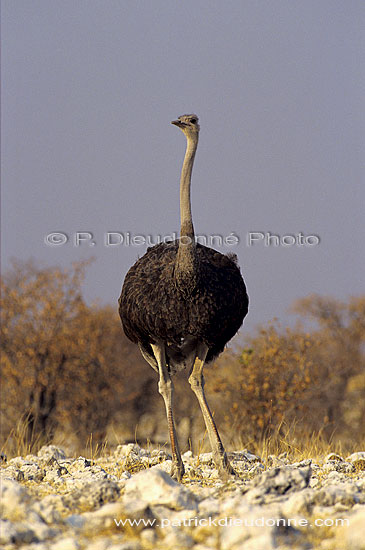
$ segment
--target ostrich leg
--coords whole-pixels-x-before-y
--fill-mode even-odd
[[[215,423],[207,402],[204,391],[204,384],[203,369],[206,356],[209,348],[204,344],[199,344],[194,363],[189,379],[191,387],[197,397],[202,412],[212,449],[214,461],[220,474],[224,479],[229,474],[235,475],[235,472],[229,462]]]
[[[174,386],[166,366],[166,360],[165,347],[163,343],[152,345],[151,346],[158,365],[159,376],[158,389],[164,400],[166,409],[167,419],[171,443],[172,456],[173,462],[171,472],[171,476],[180,482],[184,474],[184,466],[181,458],[176,431],[173,418],[173,400]]]

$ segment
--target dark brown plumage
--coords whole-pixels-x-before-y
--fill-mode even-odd
[[[248,310],[248,299],[244,282],[234,257],[230,257],[210,248],[197,244],[196,251],[198,262],[197,284],[188,298],[181,291],[174,278],[174,271],[178,246],[178,240],[170,243],[162,243],[150,248],[130,269],[126,275],[120,299],[120,314],[125,334],[133,342],[140,343],[151,352],[150,344],[162,340],[174,345],[175,352],[187,337],[191,337],[206,344],[209,348],[206,363],[218,356],[223,350],[226,344],[238,331]]]

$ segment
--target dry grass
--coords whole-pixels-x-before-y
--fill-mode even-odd
[[[246,448],[261,458],[264,463],[267,463],[269,455],[273,455],[278,456],[286,453],[288,459],[292,462],[296,462],[307,459],[320,460],[330,453],[336,453],[344,457],[356,451],[362,450],[365,446],[365,441],[343,441],[333,435],[329,440],[320,432],[305,433],[301,432],[298,436],[297,422],[294,422],[290,425],[282,425],[278,426],[275,433],[258,441],[244,441],[240,438],[233,439],[233,445],[234,449]]]
[[[1,449],[1,452],[5,454],[9,459],[18,456],[25,456],[29,454],[37,453],[42,446],[50,442],[39,434],[31,434],[29,438],[29,417],[25,415],[18,420],[15,426],[10,432]]]
[[[290,425],[284,425],[278,426],[275,433],[259,441],[251,440],[245,440],[233,434],[225,439],[231,441],[228,449],[232,451],[245,449],[260,457],[263,462],[267,463],[270,455],[278,456],[284,453],[291,462],[295,462],[307,459],[320,460],[330,453],[333,452],[345,457],[354,452],[365,449],[365,441],[343,441],[334,435],[328,441],[321,432],[298,434],[297,423],[294,422]],[[9,459],[18,456],[25,456],[29,454],[36,454],[43,445],[52,444],[68,448],[66,434],[61,438],[52,441],[38,435],[29,440],[29,426],[27,417],[22,417],[8,436],[1,450]],[[91,433],[85,444],[74,449],[73,456],[83,456],[93,461],[109,456],[113,453],[115,446],[111,446],[106,439],[102,442],[95,441]],[[197,456],[197,461],[205,449],[210,450],[206,440],[206,433],[204,433],[199,441]],[[147,445],[148,450],[167,448],[154,444],[149,441]],[[132,467],[131,474],[136,470]]]

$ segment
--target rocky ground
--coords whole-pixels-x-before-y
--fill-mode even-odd
[[[169,477],[171,458],[164,450],[147,451],[134,444],[119,446],[112,455],[93,460],[68,458],[62,449],[52,446],[43,447],[37,454],[3,461],[1,471],[1,548],[8,550],[20,548],[26,550],[148,550],[154,548],[168,550],[188,549],[201,550],[253,550],[290,549],[365,550],[365,452],[357,452],[347,457],[331,454],[321,460],[291,463],[285,455],[270,456],[266,462],[245,450],[228,454],[238,476],[225,482],[220,480],[209,453],[193,456],[189,451],[183,456],[186,472],[182,485]]]

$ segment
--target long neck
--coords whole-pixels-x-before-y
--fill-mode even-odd
[[[191,195],[190,191],[191,187],[191,178],[193,165],[198,143],[198,137],[197,134],[195,138],[187,138],[187,146],[180,179],[180,218],[181,224],[180,233],[180,237],[188,237],[194,240],[194,230],[192,218],[191,203]]]
[[[198,273],[195,238],[192,218],[191,203],[191,194],[190,194],[192,170],[196,151],[198,143],[198,135],[194,138],[187,138],[187,146],[181,174],[180,185],[180,214],[181,222],[179,246],[175,266],[175,278],[177,283],[180,288],[189,294],[195,286],[197,281]]]

